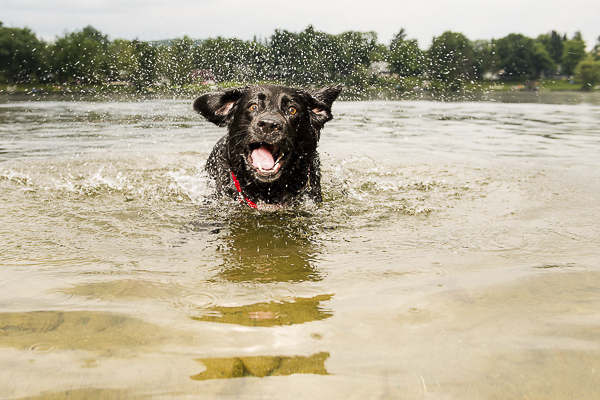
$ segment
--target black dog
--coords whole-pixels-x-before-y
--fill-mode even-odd
[[[218,126],[228,126],[228,133],[215,146],[206,164],[207,173],[216,181],[217,194],[237,198],[254,208],[265,208],[292,205],[306,194],[316,202],[322,201],[320,182],[320,165],[317,146],[321,130],[326,122],[332,119],[331,106],[341,91],[341,86],[331,86],[312,92],[282,86],[268,85],[258,85],[203,94],[193,102],[193,109]]]

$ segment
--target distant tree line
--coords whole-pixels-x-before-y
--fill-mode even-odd
[[[462,34],[448,31],[434,38],[428,49],[422,50],[415,39],[409,39],[403,28],[388,45],[379,44],[375,32],[349,32],[333,35],[318,31],[311,26],[299,33],[277,30],[268,38],[249,41],[220,37],[194,41],[188,37],[160,42],[116,39],[112,40],[91,26],[64,35],[49,43],[40,40],[29,28],[5,28],[0,21],[0,81],[7,83],[34,82],[62,85],[75,84],[89,85],[126,84],[141,90],[162,83],[181,86],[190,84],[199,79],[221,82],[246,82],[275,81],[298,85],[320,85],[328,83],[341,83],[351,88],[363,88],[373,86],[392,86],[398,90],[407,89],[426,80],[432,89],[460,90],[470,83],[487,79],[514,80],[531,80],[559,75],[570,77],[575,75],[590,87],[600,83],[600,38],[592,51],[588,53],[580,32],[569,38],[554,31],[532,38],[519,34],[512,34],[500,39],[472,41]]]

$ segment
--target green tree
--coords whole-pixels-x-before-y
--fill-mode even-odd
[[[498,66],[499,70],[504,70],[504,76],[510,78],[514,77],[521,78],[527,78],[535,76],[535,67],[532,59],[532,55],[534,51],[534,43],[532,39],[520,34],[509,34],[508,36],[494,41],[494,47],[498,57]]]
[[[586,55],[585,48],[585,43],[582,38],[580,33],[578,31],[572,39],[565,42],[563,52],[561,63],[562,67],[562,72],[567,75],[574,75],[576,66],[579,62],[583,60]]]
[[[322,84],[333,81],[338,74],[337,69],[341,67],[348,73],[348,67],[342,64],[340,61],[342,51],[341,42],[331,35],[315,30],[312,26],[308,26],[305,30],[299,34],[297,41],[300,51],[301,62],[294,65],[295,76],[299,83],[304,84]]]
[[[158,62],[157,58],[158,52],[156,47],[147,42],[142,42],[136,39],[132,41],[120,39],[117,39],[110,43],[105,55],[108,65],[106,77],[107,81],[112,81],[129,82],[139,90],[152,85],[158,80]]]
[[[543,34],[538,36],[536,42],[542,43],[555,64],[560,64],[562,59],[563,49],[563,44],[565,40],[554,30],[549,34]]]
[[[375,62],[384,61],[388,61],[389,59],[389,49],[387,45],[380,43],[375,43],[373,49],[370,54],[370,63]]]
[[[108,66],[106,78],[110,81],[122,81],[129,80],[129,78],[135,68],[137,61],[137,53],[135,47],[130,40],[117,39],[110,43],[105,54]]]
[[[104,35],[99,31],[93,27],[89,25],[88,25],[81,30],[81,34],[85,37],[91,40],[93,40],[99,43],[106,49],[110,43],[108,36],[109,35]]]
[[[389,55],[390,71],[402,77],[418,76],[422,74],[425,60],[425,55],[420,49],[416,39],[407,40],[405,30],[401,29],[398,34],[395,35],[390,44]]]
[[[195,50],[193,56],[194,68],[210,70],[214,73],[219,81],[235,81],[240,82],[264,79],[269,75],[268,70],[268,65],[270,54],[268,50],[265,46],[254,41],[249,42],[238,39],[218,38],[204,40]]]
[[[358,74],[354,79],[358,79],[358,75],[363,75],[373,60],[382,56],[382,48],[377,43],[377,35],[373,32],[359,32],[351,31],[336,35],[331,35],[317,31],[310,25],[303,31],[299,33],[277,30],[272,36],[269,44],[270,58],[270,68],[273,77],[296,84],[309,85],[343,81],[353,75]]]
[[[337,43],[329,54],[334,58],[331,73],[333,81],[351,75],[356,72],[358,68],[368,68],[373,61],[377,61],[384,56],[382,48],[377,44],[377,34],[374,32],[366,32],[348,31],[336,36],[331,40]]]
[[[108,38],[92,27],[88,26],[81,31],[68,34],[58,38],[54,44],[49,48],[50,56],[50,68],[55,77],[59,82],[64,83],[75,82],[85,84],[101,84],[110,74],[110,57],[108,57],[108,51],[109,43]]]
[[[162,75],[170,80],[174,85],[184,85],[190,83],[190,73],[194,67],[194,63],[193,54],[195,46],[195,42],[185,35],[182,39],[173,39],[170,46],[163,46],[159,48],[160,68]]]
[[[43,68],[45,44],[37,38],[33,32],[27,28],[6,28],[0,21],[0,79],[9,83],[28,81],[35,77],[36,74],[39,79],[39,73]]]
[[[473,46],[475,62],[475,69],[476,79],[483,79],[486,73],[490,73],[497,72],[497,57],[495,52],[494,47],[490,41],[484,40],[478,40],[473,42]]]
[[[596,84],[600,83],[600,60],[596,59],[591,53],[582,61],[576,66],[575,72],[578,78],[582,80],[584,90],[590,90],[596,86]]]
[[[132,71],[130,76],[130,80],[138,90],[153,85],[158,79],[158,48],[147,42],[142,42],[136,39],[131,43],[135,50],[135,60]]]
[[[533,44],[533,50],[531,56],[533,67],[535,72],[535,76],[538,78],[546,72],[551,72],[555,71],[557,67],[556,65],[543,43],[538,42]]]
[[[301,62],[301,52],[298,47],[298,35],[285,30],[276,30],[270,39],[270,68],[273,78],[286,80],[292,82],[297,80],[297,70],[301,69],[303,65]]]
[[[473,45],[463,34],[448,31],[439,36],[434,39],[428,51],[429,67],[429,75],[434,84],[445,90],[459,90],[468,82],[475,79],[477,67]]]
[[[600,36],[599,36],[596,44],[590,53],[596,60],[600,60]]]
[[[277,30],[270,40],[271,56],[271,67],[274,77],[296,84],[317,84],[331,79],[331,74],[335,60],[333,56],[338,45],[331,36],[316,31],[310,25],[306,30],[298,34],[286,31]]]

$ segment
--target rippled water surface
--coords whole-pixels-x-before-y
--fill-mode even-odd
[[[275,212],[257,212],[232,201],[210,202],[211,184],[203,171],[204,161],[223,132],[191,112],[188,100],[104,101],[18,101],[4,98],[0,109],[0,398],[84,399],[181,398],[415,399],[598,398],[600,394],[600,107],[599,99],[534,101],[530,103],[480,102],[339,102],[334,105],[335,119],[323,130],[321,144],[324,203]]]

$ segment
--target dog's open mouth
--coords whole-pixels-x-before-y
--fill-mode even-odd
[[[283,150],[276,146],[260,142],[262,143],[255,143],[250,145],[250,153],[249,160],[252,166],[258,174],[265,176],[274,175],[280,170],[286,155]]]

